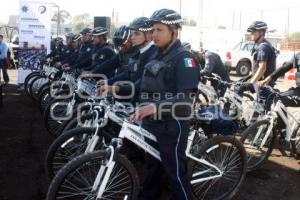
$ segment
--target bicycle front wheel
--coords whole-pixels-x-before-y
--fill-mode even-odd
[[[192,190],[195,198],[199,200],[204,200],[208,199],[221,200],[230,199],[238,192],[241,185],[245,177],[247,164],[246,161],[246,153],[242,145],[238,140],[233,137],[216,136],[204,142],[202,146],[197,153],[193,154],[196,157],[204,160],[210,164],[218,168],[220,171],[216,170],[216,168],[212,167],[203,162],[198,162],[192,159],[190,163],[191,180]]]
[[[95,130],[94,128],[76,128],[68,131],[56,138],[49,148],[46,157],[46,169],[48,173],[49,177],[53,177],[61,168],[75,157],[85,153],[86,147],[88,146],[88,142],[94,134]],[[97,147],[98,151],[101,147],[101,140],[100,140]]]
[[[106,161],[106,151],[98,151],[93,153],[80,156],[74,159],[61,169],[50,184],[47,196],[47,200],[73,200],[96,199],[99,187],[95,190],[92,189],[97,176],[101,167]],[[139,183],[137,173],[132,164],[123,156],[119,154],[115,156],[115,166],[110,174],[109,179],[104,190],[103,194],[100,199],[107,200],[136,200],[138,197]],[[107,174],[107,171],[103,172]]]
[[[261,146],[262,143],[265,136],[267,132],[271,127],[270,126],[270,121],[268,120],[262,120],[256,122],[245,130],[242,134],[240,140],[243,144],[247,153],[247,170],[250,171],[254,170],[260,167],[264,162],[270,155],[273,149],[276,136],[272,130],[266,141],[262,147]]]

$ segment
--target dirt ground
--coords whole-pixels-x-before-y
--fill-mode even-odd
[[[48,147],[53,140],[47,133],[43,126],[41,114],[37,108],[30,99],[23,94],[18,92],[16,84],[17,74],[15,70],[10,70],[11,84],[7,85],[3,90],[4,94],[3,101],[4,104],[0,111],[0,200],[44,200],[49,182],[45,174],[44,165],[44,158]],[[284,156],[276,149],[267,163],[260,169],[247,175],[246,179],[240,191],[234,199],[237,200],[300,200],[300,161],[290,157]],[[282,81],[280,86],[286,88],[294,84],[293,81]]]

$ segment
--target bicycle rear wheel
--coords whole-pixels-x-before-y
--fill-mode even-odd
[[[222,173],[220,177],[212,178],[220,174],[217,170],[212,167],[202,163],[192,160],[189,166],[190,167],[192,190],[195,198],[199,200],[213,199],[217,200],[230,199],[238,192],[241,185],[245,177],[247,164],[246,159],[246,153],[242,145],[238,140],[233,137],[216,136],[204,142],[198,152],[193,154],[196,157],[202,159],[219,168]],[[207,180],[199,180],[203,178],[207,178]]]
[[[39,76],[35,78],[34,78],[31,83],[29,89],[29,93],[31,98],[36,101],[38,100],[38,93],[41,87],[42,87],[46,84],[47,85],[48,78],[44,76]]]
[[[89,142],[92,138],[96,130],[95,128],[76,128],[68,131],[58,137],[50,146],[47,153],[46,158],[46,167],[49,177],[53,177],[63,166],[77,156],[84,154]],[[99,150],[103,147],[102,140],[100,137],[94,150]]]
[[[27,96],[30,96],[29,92],[29,88],[31,84],[33,79],[41,75],[41,73],[39,72],[33,72],[31,73],[25,78],[24,83],[24,89]]]
[[[45,87],[47,88],[44,88],[41,92],[39,96],[38,103],[40,112],[43,113],[48,104],[52,101],[53,101],[53,97],[52,99],[50,92],[50,87]]]
[[[68,104],[69,106],[71,100],[67,99],[63,100],[59,99],[55,99],[47,105],[45,109],[43,114],[44,122],[45,127],[48,132],[49,133],[54,136],[57,137],[57,131],[64,120],[66,120],[72,117],[73,113],[68,113]]]

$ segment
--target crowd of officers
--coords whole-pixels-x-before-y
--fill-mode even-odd
[[[182,200],[193,199],[187,171],[187,160],[185,152],[189,130],[189,121],[182,118],[189,116],[192,112],[190,104],[193,100],[193,95],[197,90],[197,86],[201,76],[208,76],[212,73],[218,74],[224,81],[230,81],[228,73],[219,55],[210,51],[200,52],[193,52],[189,43],[183,43],[178,39],[179,32],[182,27],[182,17],[176,12],[169,9],[161,9],[154,12],[150,18],[144,17],[135,18],[128,26],[119,26],[114,33],[112,39],[114,47],[108,43],[107,38],[110,31],[103,27],[97,27],[93,29],[85,28],[78,34],[70,33],[66,35],[66,45],[63,45],[62,38],[56,38],[51,53],[47,57],[53,61],[55,67],[59,67],[68,70],[80,70],[82,75],[95,74],[101,74],[106,76],[106,80],[99,80],[104,85],[98,89],[98,94],[114,93],[124,97],[132,94],[128,100],[139,104],[135,113],[131,117],[132,121],[142,120],[142,127],[151,132],[157,137],[162,163],[151,156],[146,156],[148,173],[139,199],[158,199],[161,191],[161,178],[166,176],[170,183],[173,199]],[[264,38],[267,28],[264,22],[256,21],[247,29],[251,34],[252,39],[256,44],[256,49],[254,53],[254,61],[256,68],[252,77],[247,84],[241,87],[241,91],[252,90],[254,84],[264,85],[269,84],[273,86],[279,74],[293,66],[289,61],[284,69],[275,71],[275,64],[276,56],[271,44]],[[214,87],[220,96],[224,95],[226,87],[222,87],[216,83]],[[129,81],[134,85],[123,83],[119,81]],[[295,87],[292,92],[300,92]],[[299,66],[299,58],[297,54],[297,61]]]

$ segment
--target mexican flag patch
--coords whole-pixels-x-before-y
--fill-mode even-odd
[[[185,57],[184,62],[185,67],[189,67],[187,68],[193,67],[191,68],[196,67],[196,63],[195,63],[194,59],[190,58],[186,58]]]

